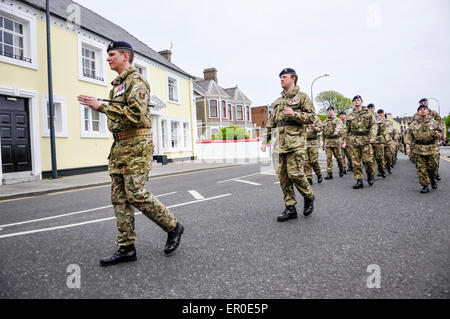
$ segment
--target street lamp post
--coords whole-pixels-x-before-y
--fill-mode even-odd
[[[435,100],[438,104],[438,112],[440,116],[440,103],[436,98],[430,97],[429,99]]]
[[[325,74],[323,75],[318,77],[314,79],[311,85],[311,98],[313,105],[314,103],[313,90],[313,86],[316,80],[320,79],[319,78],[331,76],[329,74]]]

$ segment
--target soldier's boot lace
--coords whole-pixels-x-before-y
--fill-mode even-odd
[[[297,217],[297,212],[295,206],[286,206],[286,208],[282,214],[277,217],[277,221],[282,222],[288,221],[290,219],[296,219]]]
[[[134,245],[132,244],[133,245],[126,246],[122,246],[110,257],[101,259],[100,261],[100,265],[103,266],[108,266],[117,264],[123,262],[135,261],[137,258],[136,251]]]

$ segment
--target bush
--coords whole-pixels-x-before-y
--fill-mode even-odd
[[[245,129],[238,127],[234,126],[230,126],[222,129],[214,135],[212,139],[215,140],[234,140],[249,139],[249,137],[246,133]]]

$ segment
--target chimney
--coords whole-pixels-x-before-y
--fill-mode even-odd
[[[208,68],[210,69],[206,69],[203,71],[204,75],[204,79],[207,80],[213,80],[217,83],[218,83],[217,76],[217,69],[215,68]]]
[[[170,62],[171,62],[171,57],[172,53],[171,50],[165,50],[163,51],[157,52],[161,55]]]

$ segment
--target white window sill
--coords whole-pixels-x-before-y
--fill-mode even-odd
[[[0,62],[3,62],[9,64],[18,66],[35,70],[37,70],[39,69],[36,63],[34,62],[31,63],[16,59],[3,56],[0,56]]]
[[[167,100],[169,101],[167,102],[173,104],[177,105],[181,105],[182,104],[178,101]]]
[[[108,85],[106,81],[101,81],[90,78],[89,77],[79,76],[79,80],[85,82],[86,82],[103,86],[105,86],[107,87]]]

